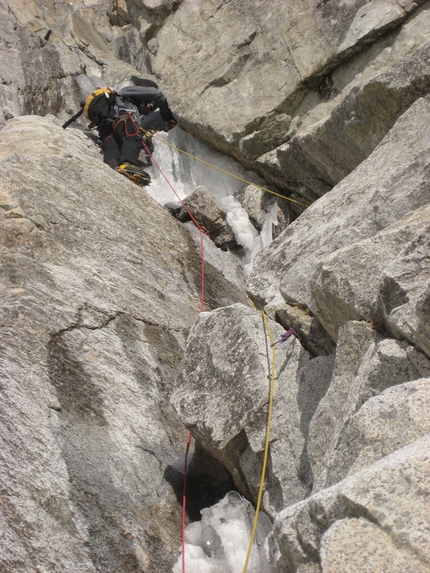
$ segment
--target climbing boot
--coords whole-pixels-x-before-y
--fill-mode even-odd
[[[146,186],[151,183],[151,179],[149,174],[141,169],[139,167],[129,163],[123,163],[117,168],[117,172],[122,174],[129,178],[132,182],[140,186]]]

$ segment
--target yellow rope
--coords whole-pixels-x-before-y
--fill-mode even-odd
[[[281,198],[299,205],[306,208],[310,206],[275,192],[251,182],[244,179],[218,167],[195,156],[183,150],[164,140],[157,137],[153,134],[142,129],[140,129],[147,135],[154,138],[159,141],[184,154],[208,166],[221,172],[242,182],[260,189],[277,196]]]
[[[271,424],[273,405],[274,384],[275,378],[275,346],[272,346],[271,367],[271,378],[269,398],[269,405],[264,456],[258,496],[251,536],[246,557],[243,573],[246,573],[250,558],[258,521],[258,517],[260,509],[263,492],[264,483],[267,463],[269,447]],[[265,325],[271,344],[273,344],[274,340],[271,331],[265,312],[261,310]],[[249,300],[250,304],[255,308],[254,304]]]

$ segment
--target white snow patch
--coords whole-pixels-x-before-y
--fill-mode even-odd
[[[217,504],[201,511],[202,521],[191,523],[185,530],[185,573],[242,573],[248,549],[255,513],[250,503],[243,498],[236,492],[231,492]],[[260,513],[252,550],[248,566],[247,573],[270,573],[274,572],[267,558],[267,537],[271,530],[271,522],[265,514]],[[174,573],[182,573],[182,553],[171,571]]]
[[[261,186],[266,182],[253,172],[248,171],[234,159],[212,149],[204,142],[184,131],[179,126],[167,133],[157,133],[154,139],[154,165],[145,168],[151,176],[152,182],[146,189],[149,195],[162,205],[182,200],[202,184],[228,213],[227,219],[234,232],[237,242],[245,248],[242,264],[245,277],[251,271],[254,258],[261,249],[272,241],[272,225],[277,223],[277,205],[275,200],[263,226],[261,236],[251,223],[246,212],[234,198],[235,194],[247,186],[248,182]],[[206,164],[213,165],[241,179],[236,179]],[[187,153],[201,159],[204,163],[176,150],[181,149]],[[160,167],[160,171],[155,163]]]

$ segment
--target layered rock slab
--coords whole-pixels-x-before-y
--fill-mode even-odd
[[[329,388],[319,404],[310,424],[307,450],[312,470],[314,492],[335,483],[347,475],[352,465],[338,453],[347,449],[355,452],[358,457],[362,452],[365,458],[367,443],[361,440],[348,439],[350,426],[355,415],[369,399],[390,387],[419,379],[430,374],[430,361],[413,347],[395,340],[384,338],[364,323],[350,322],[341,329],[336,351],[336,359]],[[400,442],[399,448],[408,442]]]
[[[425,342],[429,308],[426,303],[430,282],[423,238],[428,225],[427,205],[429,200],[427,185],[430,167],[429,158],[430,133],[429,129],[430,105],[426,97],[416,102],[399,120],[371,156],[329,193],[316,202],[277,239],[257,256],[254,268],[247,280],[247,287],[254,301],[259,305],[295,302],[309,308],[335,341],[340,326],[350,320],[370,319],[376,322],[382,318],[386,329],[396,336],[408,339],[424,351],[429,352]],[[335,258],[344,266],[343,249],[357,250],[366,239],[374,250],[374,256],[357,260],[349,255],[351,272],[339,272],[335,280],[324,290],[324,265]],[[383,302],[389,293],[384,294],[385,270],[389,273],[390,264],[395,262],[396,274],[407,260],[417,273],[415,277],[398,275],[402,297],[390,305]],[[366,302],[366,308],[361,303],[362,285],[369,292],[377,280],[380,287]],[[407,306],[409,317],[417,315],[408,326],[402,312],[394,312],[401,305]],[[380,260],[379,266],[375,260],[376,253]]]
[[[388,34],[325,76],[316,88],[310,90],[296,108],[290,109],[291,122],[284,135],[284,143],[258,158],[257,163],[268,181],[289,187],[305,197],[316,199],[336,184],[368,157],[398,119],[416,99],[428,93],[430,89],[429,49],[430,13],[427,6],[422,7],[397,30]],[[368,11],[369,16],[375,6],[370,3],[357,12]],[[387,8],[379,2],[379,7],[382,11]]]
[[[2,471],[3,508],[0,559],[3,569],[27,571],[43,566],[52,571],[95,571],[101,569],[170,571],[180,542],[180,509],[173,489],[163,476],[167,468],[182,456],[188,434],[165,399],[178,371],[188,331],[199,312],[201,296],[201,256],[187,230],[142,190],[104,164],[97,148],[85,134],[75,129],[64,130],[50,117],[25,116],[11,120],[0,133],[2,287],[1,291],[2,369]],[[210,266],[206,266],[207,279],[206,304],[208,309],[243,299],[245,294]]]
[[[299,86],[331,65],[351,55],[392,27],[396,27],[423,2],[408,2],[401,5],[391,0],[380,2],[361,2],[350,5],[341,2],[319,3],[309,0],[298,4],[292,0],[269,3],[250,2],[246,4],[217,2],[212,4],[185,1],[163,27],[154,44],[154,70],[160,74],[174,59],[181,59],[181,67],[176,69],[165,79],[167,88],[176,102],[181,104],[181,113],[191,125],[208,125],[208,131],[220,134],[228,142],[238,139],[248,125],[262,123],[265,117],[276,115]],[[213,110],[208,122],[207,109]],[[231,124],[236,126],[235,133],[231,133]]]
[[[351,419],[334,454],[334,458],[327,471],[329,484],[333,484],[359,471],[398,449],[411,443],[430,433],[428,414],[430,395],[430,378],[424,378],[417,380],[397,385],[368,400]]]

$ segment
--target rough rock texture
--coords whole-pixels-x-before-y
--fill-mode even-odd
[[[415,100],[429,91],[428,54],[429,11],[426,0],[361,0],[356,3],[282,0],[270,2],[250,1],[244,7],[239,1],[207,3],[193,0],[159,2],[96,0],[90,2],[59,3],[51,0],[20,0],[11,6],[2,0],[4,19],[7,23],[8,49],[12,44],[17,71],[22,69],[21,79],[11,78],[4,91],[12,116],[34,97],[51,96],[50,112],[73,111],[89,91],[101,83],[117,86],[131,81],[132,76],[156,76],[184,127],[221,149],[236,156],[288,193],[311,202],[326,192],[370,154],[400,116]],[[35,50],[43,57],[43,75],[36,82],[27,63],[40,58]],[[22,101],[15,99],[16,86],[25,94]],[[296,204],[293,209],[299,213],[303,210]]]
[[[2,287],[1,292],[2,367],[1,446],[2,538],[0,561],[2,571],[29,571],[39,567],[51,571],[169,571],[180,542],[180,510],[174,489],[162,475],[183,455],[188,434],[165,399],[178,370],[187,334],[200,308],[200,254],[187,230],[140,189],[104,164],[91,140],[78,130],[63,131],[52,119],[26,116],[11,120],[0,133]],[[206,267],[206,304],[208,309],[244,298],[243,291],[232,285],[208,263]]]
[[[430,459],[429,454],[430,438],[428,435],[409,446],[402,448],[366,469],[327,489],[281,512],[275,521],[274,531],[289,571],[313,571],[305,565],[320,564],[320,570],[324,573],[360,573],[390,571],[416,571],[424,573],[430,569],[428,532],[430,509],[428,500]]]
[[[183,202],[189,211],[197,221],[199,225],[203,225],[218,247],[226,249],[229,247],[237,246],[234,233],[227,221],[227,213],[217,202],[211,194],[203,187],[199,185]]]
[[[261,124],[265,116],[273,115],[273,111],[286,106],[286,100],[298,91],[303,82],[329,71],[335,61],[339,61],[366,46],[370,34],[375,38],[390,27],[394,28],[423,2],[410,2],[403,7],[393,0],[382,2],[360,2],[353,7],[340,2],[318,3],[308,0],[299,5],[292,0],[278,0],[270,3],[252,2],[246,8],[240,2],[224,3],[220,1],[209,4],[185,1],[157,37],[157,50],[154,65],[160,71],[172,57],[180,57],[183,65],[170,75],[169,84],[176,87],[177,97],[184,99],[184,111],[190,113],[192,106],[195,123],[206,121],[206,106],[225,112],[214,114],[210,126],[213,131],[225,134],[228,141],[232,119],[236,118],[237,139],[248,124],[256,124],[256,107]],[[379,11],[379,17],[373,17],[372,8]],[[237,26],[228,26],[233,20]],[[366,11],[359,9],[366,4]],[[318,44],[318,51],[311,48]],[[182,80],[184,71],[187,82]],[[179,82],[183,87],[179,92]]]
[[[428,418],[430,391],[429,378],[424,378],[419,380],[398,385],[386,390],[376,397],[369,399],[351,419],[333,456],[333,460],[327,472],[329,483],[334,483],[368,466],[399,448],[409,444],[430,433],[430,426]]]
[[[391,334],[407,339],[430,355],[428,338],[430,319],[429,290],[430,286],[427,242],[429,218],[428,204],[429,200],[428,182],[430,166],[430,101],[426,98],[418,101],[402,116],[373,154],[329,193],[313,205],[258,257],[254,270],[248,278],[248,287],[253,299],[261,304],[291,302],[297,302],[309,308],[335,341],[339,327],[349,321],[365,319],[381,323]],[[333,274],[330,269],[332,260],[336,260],[336,270]]]
[[[429,191],[430,149],[430,0],[72,0],[0,0],[0,165],[2,282],[1,289],[1,514],[0,569],[6,572],[171,572],[180,540],[181,467],[188,427],[197,441],[189,516],[198,517],[200,497],[216,502],[231,484],[254,502],[258,492],[267,420],[271,351],[261,314],[246,304],[244,282],[232,257],[205,237],[206,312],[199,315],[201,295],[200,235],[194,225],[177,221],[137,187],[104,165],[93,141],[78,129],[60,127],[94,88],[155,81],[166,94],[180,125],[264,177],[270,189],[295,201],[278,203],[278,238],[258,256],[247,282],[248,296],[266,313],[275,337],[292,326],[298,335],[276,346],[273,416],[263,508],[274,521],[270,558],[279,573],[425,573],[429,572],[429,449],[428,404],[430,340]],[[270,202],[250,187],[238,196],[258,230]]]
[[[265,441],[265,432],[268,404],[268,365],[271,356],[269,336],[260,312],[239,304],[200,315],[190,334],[176,389],[171,396],[171,403],[187,426],[210,453],[227,467],[240,490],[246,492],[256,500],[260,478],[259,472]],[[304,498],[311,483],[309,463],[306,448],[309,424],[315,410],[329,383],[333,362],[331,357],[312,360],[293,337],[290,342],[280,347],[276,354],[276,368],[275,395],[270,466],[264,503],[266,511],[273,515],[285,505]],[[272,323],[270,327],[274,340],[283,332],[278,324]]]
[[[428,41],[429,23],[428,10],[415,12],[424,2],[397,2],[393,0],[363,0],[355,3],[283,0],[268,2],[219,2],[211,3],[185,1],[163,27],[154,46],[153,69],[160,74],[177,57],[182,63],[164,78],[182,120],[192,132],[210,141],[221,149],[251,162],[260,154],[258,164],[266,177],[279,186],[312,200],[324,193],[367,157],[400,116],[414,100],[428,92]],[[399,33],[397,28],[409,17]]]
[[[329,389],[320,403],[311,422],[308,443],[308,451],[314,480],[313,492],[338,481],[346,470],[337,455],[339,449],[343,444],[344,434],[353,416],[366,400],[392,386],[427,376],[430,372],[430,361],[405,343],[383,338],[363,323],[350,322],[341,330],[336,351],[336,361]]]
[[[141,71],[132,66],[138,56],[122,53],[117,34],[113,32],[107,13],[108,2],[87,6],[83,3],[57,2],[53,0],[11,2],[0,0],[0,9],[2,33],[0,48],[2,63],[0,69],[2,80],[1,91],[2,113],[0,125],[4,125],[5,119],[28,113],[43,115],[47,113],[60,114],[67,118],[65,111],[72,115],[78,110],[80,101],[85,100],[91,91],[102,85],[120,86],[135,76],[141,77]],[[129,45],[130,35],[135,38],[136,48],[139,41],[131,30],[120,31]],[[147,69],[142,63],[141,68],[146,78],[151,77]],[[119,61],[114,52],[123,58]],[[113,44],[111,49],[108,39]]]
[[[416,99],[429,92],[428,41],[430,22],[428,7],[426,6],[408,19],[400,31],[396,30],[322,78],[316,88],[306,95],[294,112],[286,143],[258,159],[266,177],[282,182],[308,197],[319,197],[327,191],[327,187],[337,183],[367,157],[390,129],[396,120]],[[356,22],[366,22],[363,11],[367,12],[366,17],[372,18],[372,7],[388,15],[389,11],[384,2],[369,2],[356,15]]]

